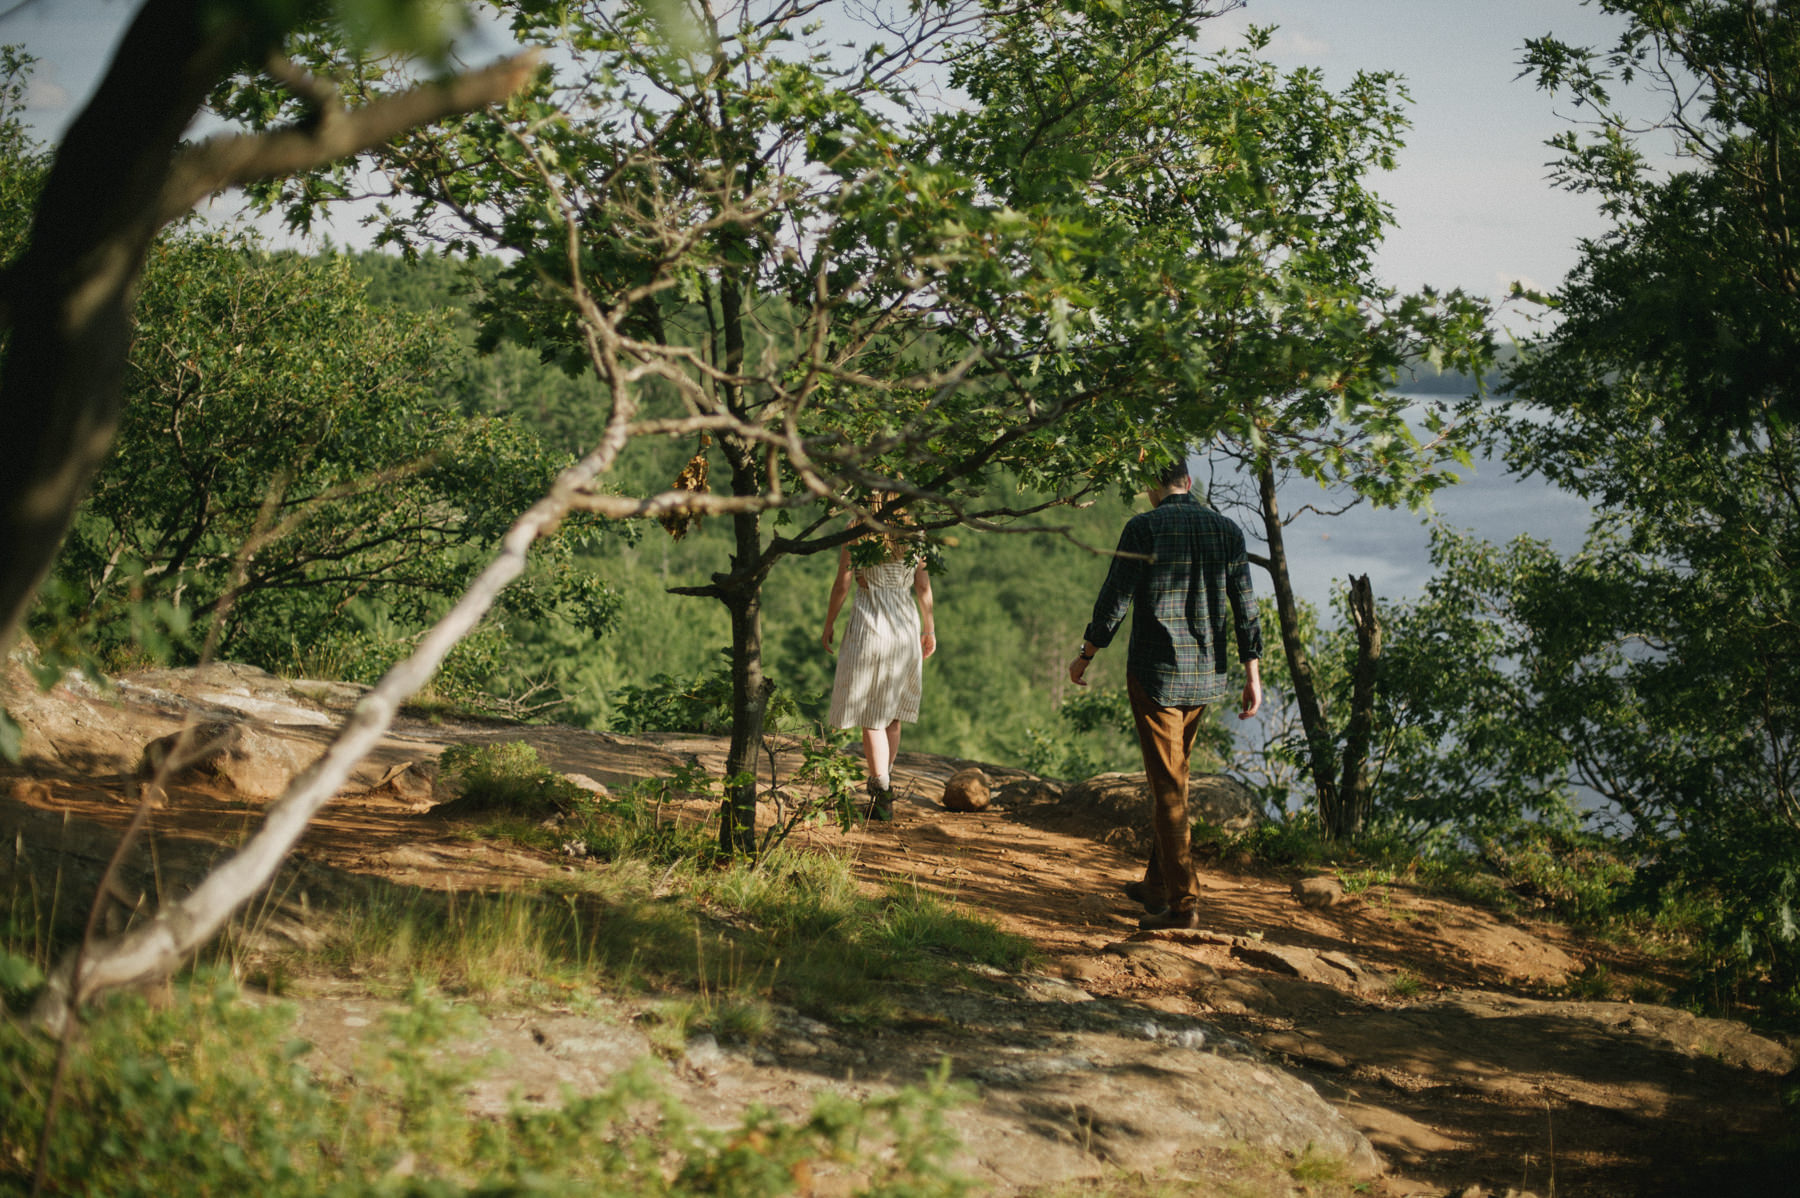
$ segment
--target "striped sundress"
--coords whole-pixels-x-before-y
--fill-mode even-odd
[[[882,563],[856,570],[858,584],[848,627],[838,657],[829,713],[829,723],[836,728],[882,728],[896,720],[918,721],[922,670],[921,623],[911,592],[916,566],[901,561]]]

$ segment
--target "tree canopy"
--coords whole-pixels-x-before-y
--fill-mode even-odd
[[[360,2],[234,5],[208,0],[144,0],[93,96],[68,130],[47,168],[21,249],[0,277],[0,325],[10,334],[4,373],[0,375],[0,411],[13,439],[15,469],[0,477],[0,640],[11,640],[113,438],[119,411],[134,298],[144,259],[155,233],[212,194],[247,181],[297,171],[385,139],[398,129],[504,96],[517,84],[530,61],[516,60],[419,84],[377,107],[347,112],[330,89],[301,77],[278,51],[294,26],[325,12],[350,13],[350,27],[403,49],[443,54],[449,7],[406,0],[382,6],[380,19],[360,20],[355,13],[375,11]],[[190,146],[183,139],[211,89],[233,72],[260,69],[281,75],[308,97],[305,120],[250,136],[224,135]]]
[[[1630,837],[1646,905],[1699,900],[1719,971],[1736,978],[1765,975],[1791,1000],[1800,977],[1800,775],[1800,619],[1794,582],[1800,573],[1800,441],[1796,441],[1795,335],[1800,323],[1794,252],[1794,183],[1783,170],[1800,116],[1800,19],[1788,5],[1745,0],[1605,3],[1628,23],[1616,46],[1596,52],[1547,38],[1530,43],[1526,66],[1542,86],[1566,91],[1597,124],[1557,138],[1564,184],[1597,197],[1613,224],[1583,246],[1580,262],[1553,299],[1558,320],[1510,369],[1508,385],[1530,407],[1509,423],[1509,462],[1577,493],[1594,505],[1594,532],[1585,550],[1565,562],[1530,541],[1499,549],[1449,537],[1439,544],[1440,575],[1405,621],[1389,689],[1395,720],[1420,736],[1397,777],[1399,818],[1485,820],[1512,804],[1567,818],[1576,794],[1600,805]],[[1662,119],[1639,129],[1615,105],[1614,89],[1642,85],[1668,105]],[[1682,161],[1675,170],[1652,170],[1643,143],[1673,133]]]
[[[1561,153],[1556,178],[1565,188],[1593,196],[1614,223],[1605,233],[1583,244],[1581,261],[1557,297],[1558,329],[1550,340],[1557,351],[1520,375],[1523,386],[1599,402],[1616,388],[1603,380],[1612,372],[1649,383],[1678,401],[1667,414],[1708,438],[1746,429],[1770,410],[1788,422],[1800,415],[1793,365],[1800,357],[1800,187],[1788,166],[1800,145],[1800,26],[1788,5],[1767,0],[1601,0],[1599,7],[1626,20],[1624,30],[1610,48],[1579,47],[1549,36],[1528,42],[1524,66],[1541,87],[1570,96],[1589,123],[1561,134],[1552,143]],[[1646,127],[1615,101],[1615,92],[1653,91],[1668,106]],[[1667,170],[1656,167],[1650,152],[1673,148],[1678,164]]]
[[[455,341],[441,319],[373,306],[346,262],[267,253],[241,237],[183,234],[164,238],[152,249],[139,302],[119,437],[58,558],[52,586],[33,620],[41,651],[55,647],[49,637],[87,637],[101,653],[120,651],[128,630],[146,626],[122,617],[142,603],[164,612],[164,622],[204,627],[217,654],[269,668],[293,670],[357,643],[352,604],[380,610],[406,627],[422,627],[443,601],[461,592],[486,545],[549,486],[560,465],[520,423],[457,411],[454,382],[469,351]],[[527,607],[570,601],[591,633],[603,627],[611,601],[598,578],[539,572],[538,588],[517,588],[508,602]],[[571,525],[560,536],[591,534]]]
[[[1018,130],[983,138],[917,103],[931,64],[949,62],[965,84],[982,73],[993,30],[1037,23],[1120,60],[1190,33],[1206,6],[1177,2],[1134,6],[1128,14],[1079,4],[1022,12],[961,3],[893,10],[881,40],[852,55],[813,25],[814,6],[779,2],[754,10],[693,5],[500,5],[516,37],[548,52],[535,88],[502,111],[463,118],[401,138],[369,159],[397,196],[381,216],[382,237],[411,249],[506,254],[510,264],[477,305],[489,343],[519,342],[604,384],[601,454],[610,472],[635,440],[675,436],[697,444],[691,480],[710,474],[717,484],[587,496],[584,505],[613,518],[728,515],[735,530],[730,565],[688,592],[722,601],[732,617],[735,709],[731,773],[749,775],[768,691],[761,664],[760,591],[780,559],[835,549],[851,537],[838,515],[887,493],[925,529],[1019,513],[975,507],[997,469],[1079,491],[1136,466],[1146,447],[1166,459],[1195,420],[1191,380],[1208,370],[1208,349],[1189,334],[1199,289],[1182,284],[1212,268],[1203,254],[1137,236],[1134,224],[1086,197],[1106,166],[1075,155],[1050,158],[1061,182],[1028,196],[997,191],[997,162]],[[288,118],[297,99],[256,84],[222,99],[228,112],[254,125]],[[348,174],[270,186],[263,195],[301,220],[322,195],[344,192]],[[1083,75],[1076,110],[1100,111],[1124,82]],[[350,73],[371,104],[401,80],[364,69]],[[744,783],[723,833],[736,844],[755,804]],[[342,48],[322,39],[308,49],[320,68],[343,57]]]

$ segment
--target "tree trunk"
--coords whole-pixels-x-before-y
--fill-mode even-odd
[[[0,423],[7,429],[9,468],[0,475],[0,641],[9,643],[114,439],[136,290],[146,250],[158,226],[160,201],[177,145],[212,84],[222,77],[242,26],[229,20],[210,33],[194,0],[151,0],[139,12],[93,98],[71,126],[46,178],[27,248],[4,281],[4,316],[10,327],[8,355],[0,385]]]
[[[1268,546],[1269,571],[1277,605],[1282,642],[1308,746],[1309,760],[1323,829],[1328,838],[1335,838],[1341,817],[1336,781],[1336,758],[1334,741],[1319,703],[1312,667],[1300,629],[1298,611],[1288,569],[1273,466],[1265,461],[1259,467],[1260,504]]]
[[[756,847],[756,765],[769,698],[774,686],[763,674],[760,588],[773,561],[764,555],[758,514],[741,512],[733,517],[735,543],[730,576],[714,577],[731,617],[732,730],[721,815],[720,846],[728,854],[754,855]],[[745,394],[734,380],[741,371],[746,344],[741,280],[736,272],[722,270],[719,281],[720,333],[723,339],[722,363],[727,381],[720,383],[726,407],[736,416],[747,419]],[[731,468],[733,495],[761,495],[764,485],[755,447],[737,435],[721,437],[721,448]],[[726,241],[742,243],[742,236],[727,231]]]
[[[729,855],[752,855],[756,848],[756,766],[772,684],[763,673],[759,585],[729,593],[726,600],[732,621],[732,732],[726,767],[726,786],[721,810],[720,847]]]
[[[1381,648],[1381,632],[1368,576],[1352,576],[1350,581],[1349,608],[1357,636],[1358,651],[1353,678],[1351,710],[1346,732],[1341,780],[1338,789],[1341,826],[1329,832],[1334,839],[1351,839],[1361,834],[1370,816],[1372,799],[1367,771],[1368,750],[1373,728],[1375,684]]]
[[[756,767],[769,698],[774,688],[763,672],[760,588],[773,561],[763,554],[759,515],[744,512],[733,517],[736,546],[732,559],[732,574],[713,577],[718,595],[727,607],[731,622],[732,732],[726,767],[726,788],[721,810],[720,847],[728,854],[754,854],[756,847]],[[734,494],[753,493],[760,480],[752,447],[735,437],[722,438],[724,451],[732,466]]]

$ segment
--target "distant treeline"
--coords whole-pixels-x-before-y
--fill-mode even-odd
[[[1416,361],[1403,368],[1396,382],[1396,390],[1438,396],[1467,396],[1479,392],[1489,397],[1498,394],[1511,367],[1517,357],[1516,346],[1505,344],[1500,347],[1495,366],[1483,376],[1479,377],[1456,371],[1443,370],[1425,361]]]

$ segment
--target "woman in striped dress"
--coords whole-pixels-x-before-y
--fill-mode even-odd
[[[851,548],[843,549],[829,600],[822,641],[827,651],[834,651],[833,628],[854,577],[857,591],[836,669],[828,719],[834,728],[861,728],[870,790],[869,817],[881,820],[892,819],[892,766],[897,755],[902,723],[918,721],[923,660],[935,651],[933,600],[928,569],[920,548],[889,534],[864,544],[880,548],[871,564],[854,566]]]

